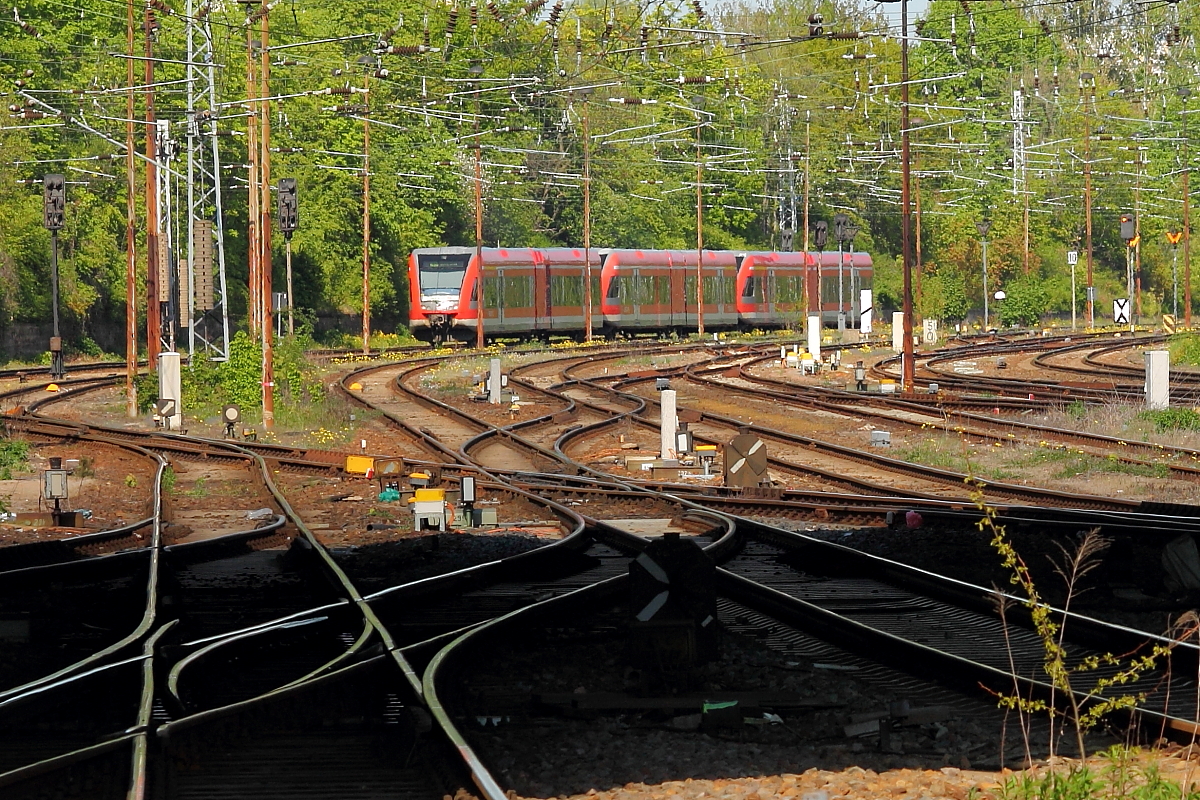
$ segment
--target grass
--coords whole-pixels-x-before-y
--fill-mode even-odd
[[[22,440],[9,439],[0,441],[0,480],[12,480],[14,471],[24,472],[29,470],[28,457],[29,444]]]

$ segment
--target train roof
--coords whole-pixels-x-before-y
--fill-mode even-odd
[[[824,251],[813,254],[821,266],[837,266],[840,262],[848,266],[863,267],[872,266],[873,262],[869,253],[859,251],[851,252]]]
[[[483,263],[490,265],[527,265],[541,262],[541,257],[536,249],[529,248],[482,248]],[[418,248],[412,251],[414,255],[464,255],[473,256],[477,248],[456,246],[452,247]]]
[[[581,247],[561,247],[559,248],[543,248],[539,250],[547,264],[554,265],[580,265],[584,263],[585,250]],[[590,251],[588,260],[593,264],[599,264],[601,260],[601,251],[593,247]]]
[[[614,249],[603,251],[606,264],[626,264],[630,265],[643,264],[659,266],[666,264],[673,266],[695,266],[697,262],[696,250],[658,250]],[[731,251],[704,250],[704,264],[714,266],[735,266],[737,255]]]
[[[777,265],[784,266],[806,266],[816,263],[812,253],[800,252],[748,252],[743,255],[742,264],[748,267]]]

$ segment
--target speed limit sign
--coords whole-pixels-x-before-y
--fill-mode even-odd
[[[1078,260],[1078,251],[1072,250],[1067,252],[1067,264],[1073,266],[1077,264]]]

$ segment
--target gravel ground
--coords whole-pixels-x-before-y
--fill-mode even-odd
[[[552,539],[520,534],[474,534],[449,533],[419,536],[398,541],[331,550],[333,556],[355,584],[363,591],[370,592],[519,554],[549,544]]]
[[[1161,635],[1170,628],[1172,621],[1194,606],[1195,597],[1172,597],[1162,586],[1161,540],[1122,538],[1114,541],[1101,556],[1100,565],[1080,582],[1081,589],[1071,601],[1071,608],[1081,613]],[[947,530],[942,528],[899,529],[895,530],[871,528],[848,531],[806,530],[790,520],[763,520],[793,530],[981,586],[997,586],[1012,590],[998,555],[990,543],[991,536],[974,529]],[[1040,593],[1046,601],[1060,606],[1065,598],[1064,583],[1053,567],[1064,559],[1059,546],[1072,550],[1076,544],[1076,537],[1048,535],[1036,530],[1013,530],[1008,533],[1014,547],[1029,566]]]
[[[897,795],[965,798],[970,788],[989,789],[998,785],[1002,742],[1010,763],[1022,761],[1023,747],[1013,728],[1005,735],[1003,714],[989,703],[964,698],[936,722],[902,728],[890,752],[881,752],[877,734],[850,739],[843,728],[854,715],[877,712],[906,695],[901,684],[892,685],[792,656],[754,638],[727,631],[721,659],[696,670],[691,688],[695,691],[772,691],[797,693],[814,707],[779,712],[778,722],[761,718],[739,730],[702,732],[694,715],[665,712],[566,712],[534,704],[533,697],[541,693],[638,692],[639,680],[623,661],[623,610],[598,615],[587,632],[554,630],[507,642],[511,646],[476,666],[455,691],[460,719],[472,743],[506,788],[527,798],[594,796],[624,800],[663,800],[668,797],[706,798],[803,797],[809,791],[856,797]],[[1035,730],[1035,752],[1046,740]],[[480,726],[479,719],[500,721]]]

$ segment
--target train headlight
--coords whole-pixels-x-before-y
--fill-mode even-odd
[[[421,301],[421,309],[424,311],[445,311],[454,310],[457,304],[457,299],[446,298],[444,299],[426,299]]]

